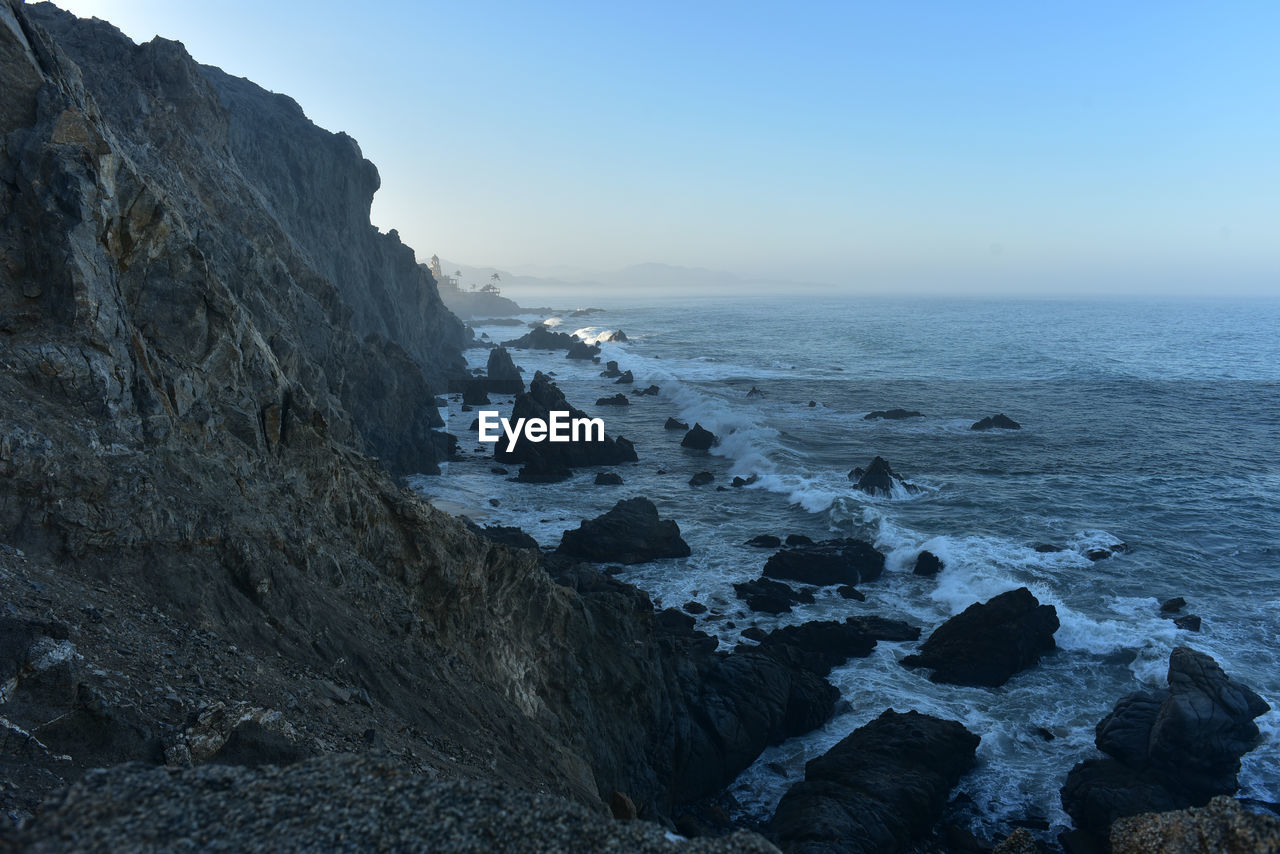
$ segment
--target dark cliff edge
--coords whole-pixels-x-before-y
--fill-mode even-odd
[[[55,811],[42,819],[41,802],[91,769],[133,761],[161,765],[285,765],[316,754],[375,753],[424,778],[468,778],[566,797],[602,813],[616,791],[643,816],[662,817],[676,804],[714,794],[772,742],[798,730],[800,689],[826,696],[773,658],[716,653],[709,638],[659,618],[645,594],[583,567],[556,564],[554,580],[537,552],[489,542],[396,484],[391,474],[431,470],[435,456],[433,386],[460,371],[465,332],[394,235],[378,235],[366,216],[377,176],[351,139],[312,127],[292,101],[193,62],[179,43],[158,39],[136,46],[105,22],[80,20],[53,7],[0,0],[0,423],[0,755],[4,836],[22,820],[38,834],[59,834]],[[759,700],[761,675],[768,677],[772,704]]]

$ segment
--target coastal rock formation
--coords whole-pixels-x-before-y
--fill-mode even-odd
[[[687,423],[679,421],[673,417],[669,417],[664,425],[664,429],[669,430],[683,430],[687,431],[689,427]]]
[[[802,591],[798,592],[785,583],[764,578],[733,584],[738,599],[745,599],[750,611],[775,614],[789,613],[793,604],[802,603],[812,603],[814,599],[813,595]]]
[[[1185,647],[1177,647],[1170,655],[1167,690],[1136,692],[1121,699],[1110,714],[1097,724],[1095,743],[1107,758],[1086,760],[1071,770],[1062,789],[1062,804],[1079,828],[1097,839],[1105,839],[1113,820],[1146,812],[1162,812],[1203,805],[1216,795],[1228,795],[1237,791],[1241,757],[1258,744],[1260,732],[1253,720],[1271,709],[1254,691],[1228,677],[1213,658]]]
[[[696,422],[692,429],[688,431],[682,440],[681,445],[683,447],[695,450],[708,450],[715,444],[716,440],[714,434],[704,428]]]
[[[595,475],[594,483],[597,485],[622,485],[623,481],[622,477],[616,473],[612,472],[600,472]]]
[[[580,340],[575,340],[570,346],[566,355],[567,359],[582,360],[590,361],[600,354],[600,348],[596,345],[587,343]]]
[[[782,798],[766,831],[789,854],[878,854],[903,850],[915,839],[925,836],[940,818],[950,790],[973,764],[980,739],[960,724],[911,711],[901,714],[891,709],[845,738],[822,756],[807,763],[804,780],[792,786]]]
[[[648,498],[638,497],[620,501],[608,512],[592,520],[584,520],[576,530],[565,531],[557,551],[566,555],[589,561],[633,564],[664,558],[688,556],[691,552],[687,543],[681,538],[678,524],[672,520],[660,520],[657,509]]]
[[[901,420],[914,417],[924,417],[924,414],[918,411],[897,408],[888,410],[878,410],[870,412],[863,416],[864,420]]]
[[[1280,851],[1280,819],[1273,815],[1247,811],[1236,799],[1217,795],[1206,806],[1159,813],[1149,813],[1117,820],[1110,829],[1111,854],[1149,854],[1156,851],[1165,854],[1271,854]]]
[[[605,370],[600,373],[600,377],[611,378],[615,378],[621,376],[621,370],[619,369],[618,362],[614,360],[609,360],[606,364]]]
[[[913,569],[913,574],[922,576],[931,577],[935,575],[943,569],[945,565],[936,555],[929,551],[925,550],[919,553],[915,562]]]
[[[858,489],[869,494],[887,496],[892,494],[895,485],[909,493],[916,493],[922,490],[918,487],[906,481],[893,471],[889,463],[880,456],[876,456],[866,469],[856,468],[848,474],[849,480],[855,480]]]
[[[104,21],[78,19],[52,6],[0,2],[0,398],[0,601],[4,602],[0,771],[4,821],[30,817],[44,797],[99,767],[127,762],[290,761],[304,755],[387,750],[424,778],[475,779],[563,796],[601,811],[614,792],[625,792],[642,816],[668,816],[674,805],[716,794],[765,748],[831,711],[834,688],[769,656],[718,654],[712,639],[668,628],[642,592],[586,568],[556,568],[512,533],[476,532],[398,484],[391,475],[430,471],[446,449],[432,391],[464,376],[465,332],[394,232],[380,235],[367,218],[378,175],[350,138],[311,126],[295,102],[194,62],[179,44],[159,38],[137,46]],[[81,802],[40,817],[48,839],[60,839],[81,817],[106,835],[108,816]],[[149,831],[178,832],[160,810],[143,810],[143,820],[112,826],[132,842]],[[354,776],[325,765],[305,786],[311,803],[324,785],[351,794]],[[198,779],[219,769],[160,771],[118,769],[146,780]],[[564,397],[536,384],[521,397],[532,412]],[[199,838],[203,844],[246,841],[225,823]],[[301,832],[345,833],[337,811]],[[619,438],[610,459],[636,459]],[[176,792],[166,802],[187,812],[188,797]],[[117,805],[143,801],[132,789]]]
[[[659,386],[651,384],[644,389],[636,391],[635,393],[640,396],[655,396],[659,394],[661,390]]]
[[[762,534],[752,538],[744,543],[747,545],[760,548],[779,548],[782,544],[781,539],[774,535]]]
[[[606,435],[603,441],[580,441],[559,443],[518,441],[514,449],[508,451],[506,442],[494,443],[494,458],[501,463],[531,463],[537,461],[544,468],[571,468],[587,466],[610,465],[638,460],[633,444],[622,437],[614,438]],[[571,406],[555,383],[539,372],[531,382],[528,391],[517,396],[511,416],[513,422],[521,418],[549,419],[551,411],[568,411],[571,418],[585,418],[587,414]]]
[[[807,545],[797,545],[780,550],[770,557],[764,568],[764,575],[771,578],[786,579],[819,586],[856,585],[864,581],[872,581],[880,577],[884,570],[885,556],[866,541],[850,538],[840,538]]]
[[[689,485],[694,487],[706,485],[714,482],[715,478],[713,473],[704,471],[694,474],[689,481]]]
[[[903,666],[932,668],[931,681],[955,684],[994,687],[1003,684],[1016,673],[1035,665],[1044,654],[1057,648],[1053,637],[1060,625],[1054,605],[1043,605],[1024,587],[1003,593],[984,603],[975,603],[937,628],[921,647],[919,652],[902,660]]]
[[[613,396],[598,398],[595,403],[596,406],[628,406],[630,403],[629,399],[622,393],[618,393]]]
[[[875,647],[878,640],[917,640],[921,630],[902,622],[874,619],[869,620],[851,617],[843,621],[815,621],[775,629],[759,640],[759,646],[767,650],[782,651],[792,663],[823,676],[829,675],[831,669],[854,657],[867,657]]]
[[[519,369],[515,364],[508,350],[504,347],[498,346],[489,351],[486,370],[486,376],[493,384],[488,390],[501,393],[516,394],[524,391],[524,383]],[[497,384],[502,384],[500,388]]]
[[[614,331],[603,334],[597,338],[597,342],[626,343],[629,339],[623,330],[619,329]]]
[[[985,417],[971,425],[970,429],[980,431],[995,429],[1017,430],[1021,429],[1021,425],[1012,419],[1002,413]]]
[[[568,333],[555,332],[542,324],[538,324],[527,333],[519,338],[501,342],[503,347],[517,349],[555,350],[569,350],[581,341]]]

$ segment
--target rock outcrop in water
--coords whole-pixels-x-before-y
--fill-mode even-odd
[[[554,332],[543,324],[539,324],[519,338],[502,342],[502,347],[518,349],[557,350],[569,350],[582,341],[567,333]]]
[[[610,511],[592,520],[584,520],[577,529],[564,532],[558,551],[569,556],[589,561],[634,564],[662,558],[689,556],[689,545],[681,538],[678,524],[672,520],[660,520],[657,509],[648,498],[637,497],[617,502]]]
[[[767,830],[787,854],[880,854],[904,850],[913,840],[926,836],[939,819],[951,789],[972,766],[980,739],[960,724],[911,711],[901,714],[891,709],[855,731],[822,756],[805,764],[805,779],[791,787],[780,802]]]
[[[914,410],[909,410],[898,408],[886,410],[877,410],[870,412],[863,416],[863,420],[902,420],[915,417],[924,417],[924,413]]]
[[[546,470],[617,464],[637,461],[637,456],[633,444],[623,437],[614,438],[606,434],[603,441],[575,441],[559,443],[518,441],[514,449],[509,450],[506,440],[494,444],[494,459],[500,462],[531,464]],[[587,418],[586,413],[571,406],[555,383],[539,372],[530,383],[528,391],[517,396],[511,415],[512,423],[522,418],[549,419],[552,411],[570,412],[570,418]]]
[[[866,469],[859,467],[851,471],[848,476],[850,480],[855,480],[857,489],[872,495],[890,496],[896,487],[908,493],[916,493],[921,491],[919,487],[910,483],[893,471],[889,462],[877,455]]]
[[[982,431],[994,429],[1017,430],[1021,429],[1021,425],[1017,422],[1002,413],[983,418],[971,425],[971,430]]]
[[[796,544],[775,553],[766,562],[763,573],[766,577],[796,581],[819,586],[856,585],[864,581],[872,581],[880,577],[884,570],[885,556],[866,541],[850,538],[839,538],[818,543]],[[790,536],[788,542],[794,542]]]
[[[931,681],[963,685],[1000,686],[1015,674],[1037,664],[1041,656],[1057,648],[1053,636],[1060,625],[1054,606],[1040,604],[1027,588],[1019,588],[999,595],[984,603],[975,603],[939,626],[921,647],[919,652],[902,660],[903,666],[932,668]]]
[[[695,450],[708,450],[716,443],[716,437],[712,432],[707,430],[697,423],[686,434],[681,442],[681,446],[687,448]]]
[[[1084,761],[1072,769],[1062,789],[1062,803],[1079,828],[1099,840],[1104,840],[1113,821],[1121,817],[1205,805],[1213,796],[1231,794],[1237,791],[1241,757],[1257,745],[1260,733],[1254,719],[1270,710],[1268,705],[1251,689],[1232,680],[1211,657],[1182,646],[1170,653],[1167,690],[1137,692],[1124,697],[1097,726],[1095,744],[1107,757]]]

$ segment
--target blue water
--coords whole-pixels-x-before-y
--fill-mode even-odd
[[[474,459],[449,464],[443,476],[415,481],[424,492],[488,523],[517,524],[551,547],[565,530],[630,495],[645,494],[681,526],[694,555],[628,569],[622,577],[648,590],[666,607],[697,599],[710,607],[700,627],[732,645],[743,628],[871,613],[908,619],[928,631],[972,603],[1023,584],[1060,611],[1059,652],[997,690],[935,685],[896,664],[915,644],[887,643],[832,673],[847,705],[823,730],[769,750],[732,788],[745,817],[766,818],[787,786],[803,775],[803,763],[891,705],[960,720],[983,738],[977,767],[957,788],[970,799],[963,811],[976,831],[992,836],[1028,815],[1064,826],[1057,790],[1074,762],[1093,755],[1093,727],[1123,693],[1163,683],[1169,651],[1183,643],[1206,652],[1277,707],[1280,698],[1280,301],[1227,302],[1013,301],[898,299],[697,299],[651,303],[594,296],[607,313],[550,321],[587,336],[621,327],[631,341],[604,345],[604,357],[635,373],[637,387],[658,383],[663,392],[622,409],[590,405],[620,389],[594,365],[566,360],[562,353],[513,352],[526,371],[552,371],[571,402],[635,442],[641,461],[620,468],[625,487],[593,486],[594,470],[580,471],[568,487],[508,484],[465,437],[473,415],[452,404],[446,416]],[[730,585],[758,576],[768,553],[741,545],[750,535],[862,535],[889,553],[889,573],[864,587],[866,603],[843,600],[830,591],[780,619],[746,612]],[[1279,712],[1259,720],[1267,741],[1245,759],[1244,794],[1280,802]],[[846,472],[879,454],[926,491],[913,497],[871,498],[853,490]],[[681,434],[661,429],[668,415],[701,423],[723,439],[709,456],[679,449]],[[1205,623],[1201,633],[1180,631],[1158,613],[1157,601],[1181,594]],[[909,568],[921,547],[938,553],[947,567],[935,580],[913,577]],[[734,475],[760,477],[747,489],[690,488],[687,478],[704,469],[725,486]],[[970,423],[1000,411],[1023,423],[1022,431],[971,432]],[[926,418],[864,422],[868,410],[894,408],[920,409]],[[1133,551],[1095,564],[1084,549],[1126,542]],[[477,327],[498,342],[524,333],[522,327]],[[1036,542],[1067,546],[1060,554],[1036,553]],[[487,353],[474,349],[470,361],[482,367]],[[1059,735],[1045,743],[1037,726]],[[745,397],[754,385],[765,397]]]

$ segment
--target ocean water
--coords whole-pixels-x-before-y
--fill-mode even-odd
[[[906,619],[929,631],[970,604],[1022,585],[1059,610],[1058,652],[996,690],[939,685],[897,664],[916,644],[882,642],[868,659],[854,659],[831,674],[843,697],[838,715],[819,731],[770,749],[731,788],[745,818],[765,819],[806,762],[890,706],[959,720],[982,737],[977,766],[959,785],[960,813],[979,834],[999,835],[1012,819],[1041,818],[1055,831],[1068,824],[1057,794],[1072,765],[1093,755],[1094,726],[1127,691],[1163,685],[1171,648],[1186,644],[1214,656],[1227,671],[1280,705],[1280,301],[1093,302],[896,299],[702,299],[647,301],[597,298],[605,313],[551,319],[560,329],[590,336],[621,327],[630,342],[603,345],[603,356],[634,372],[637,388],[658,384],[660,396],[632,398],[630,408],[593,407],[594,399],[627,390],[598,375],[603,366],[564,359],[564,353],[512,351],[524,370],[552,372],[572,404],[604,419],[609,433],[634,440],[640,461],[619,467],[625,486],[594,486],[594,469],[579,470],[568,484],[522,486],[490,472],[492,463],[454,400],[445,414],[469,459],[448,464],[440,477],[413,479],[418,489],[489,524],[519,525],[545,546],[556,546],[563,531],[633,495],[646,495],[679,524],[694,554],[626,569],[622,576],[670,608],[695,599],[710,607],[699,627],[732,646],[742,629],[867,614]],[[867,602],[846,601],[829,589],[780,618],[750,613],[734,595],[732,583],[757,578],[770,552],[742,545],[756,533],[864,536],[889,555],[884,578],[861,586]],[[1280,802],[1280,711],[1259,719],[1265,742],[1244,760],[1243,795]],[[879,499],[854,491],[846,473],[877,455],[924,492]],[[702,424],[723,439],[709,454],[680,449],[681,433],[662,429],[667,416]],[[1158,613],[1158,602],[1177,594],[1204,620],[1201,633],[1182,631]],[[970,423],[1000,411],[1023,423],[1020,431],[971,432]],[[911,575],[915,555],[927,547],[947,564],[934,580]],[[926,417],[900,421],[864,421],[867,411],[896,407],[921,410]],[[1131,552],[1093,563],[1082,551],[1121,541]],[[495,342],[523,335],[523,327],[477,326]],[[759,477],[751,487],[716,491],[735,475]],[[706,469],[717,483],[694,489],[686,481]],[[1060,553],[1037,553],[1037,542],[1066,546]],[[486,350],[469,351],[472,366],[484,366]],[[509,397],[494,406],[509,415]]]

